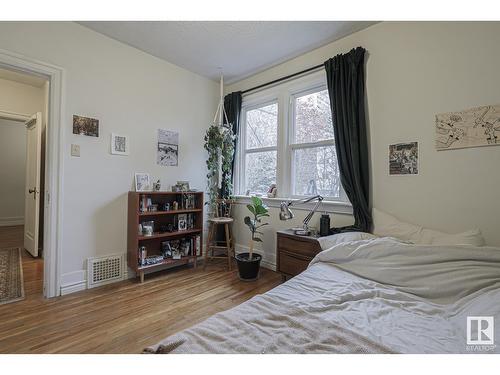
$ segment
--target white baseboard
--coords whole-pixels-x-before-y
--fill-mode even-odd
[[[0,226],[15,226],[24,225],[24,217],[0,217]]]
[[[276,263],[275,254],[271,255],[265,252],[259,251],[255,251],[257,252],[263,256],[263,258],[261,261],[261,266],[264,268],[270,269],[271,270],[276,271]],[[239,244],[235,244],[235,250],[236,254],[249,251],[249,247],[244,245]]]
[[[87,286],[86,281],[78,283],[69,285],[62,285],[61,288],[61,294],[62,296],[70,294],[75,292],[82,291],[87,289]]]
[[[61,295],[65,295],[79,291],[87,289],[86,276],[86,270],[80,270],[71,272],[61,275]]]

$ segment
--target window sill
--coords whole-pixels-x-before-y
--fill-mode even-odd
[[[328,200],[324,199],[316,212],[324,212],[340,214],[351,215],[353,212],[351,203],[347,202]],[[275,208],[279,208],[282,201],[290,200],[292,202],[300,200],[299,199],[289,198],[270,198],[261,196],[261,198],[265,204],[269,207]],[[317,202],[314,201],[312,202],[290,207],[294,210],[300,210],[309,211],[313,209]],[[241,195],[235,195],[236,202],[240,204],[247,204],[251,203],[251,196]]]

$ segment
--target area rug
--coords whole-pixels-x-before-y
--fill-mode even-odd
[[[24,292],[23,277],[21,253],[21,248],[6,248],[4,249],[0,249],[0,305],[10,303],[24,299]]]

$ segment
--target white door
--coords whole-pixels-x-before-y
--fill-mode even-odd
[[[25,249],[34,257],[38,256],[39,225],[40,185],[41,148],[42,122],[42,114],[39,112],[34,115],[26,122],[27,134],[26,140],[27,144],[26,151],[26,171],[25,194],[25,208],[24,245]]]

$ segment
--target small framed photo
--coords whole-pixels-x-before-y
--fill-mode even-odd
[[[136,192],[142,192],[151,191],[151,186],[150,175],[146,173],[135,173],[135,186]]]
[[[418,142],[407,142],[405,143],[389,144],[389,176],[400,175],[419,175],[419,161]]]
[[[178,222],[178,231],[183,231],[187,230],[187,221],[184,219],[179,219]]]
[[[190,190],[190,186],[189,181],[177,181],[177,186],[179,187],[179,191],[184,192],[186,192]]]
[[[118,155],[129,155],[129,140],[128,136],[115,134],[116,133],[112,133],[111,136],[111,154]]]
[[[76,115],[73,115],[73,134],[80,135],[95,137],[99,137],[99,120],[93,118]]]

